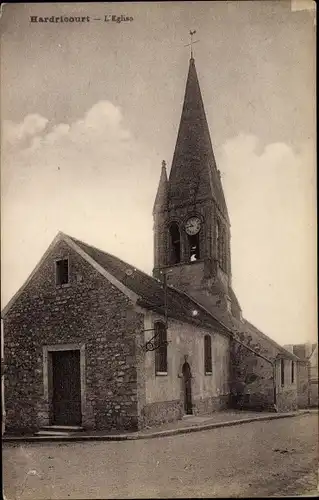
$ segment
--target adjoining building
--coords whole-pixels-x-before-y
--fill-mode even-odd
[[[108,253],[63,233],[58,234],[26,282],[2,312],[5,340],[5,374],[6,422],[8,432],[35,430],[45,426],[80,426],[90,429],[136,429],[178,419],[185,414],[205,414],[231,407],[282,410],[295,409],[297,405],[297,363],[299,358],[279,345],[243,318],[241,308],[232,286],[230,237],[230,221],[219,171],[216,164],[194,61],[191,56],[179,131],[169,177],[163,164],[153,211],[154,223],[154,268],[152,277]]]
[[[302,408],[311,407],[318,407],[318,343],[303,343],[305,344],[286,345],[285,348],[296,355],[301,360],[298,364],[298,376],[297,374],[298,382],[297,389],[298,407]]]

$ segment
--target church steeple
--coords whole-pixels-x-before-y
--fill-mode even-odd
[[[188,293],[208,307],[220,307],[230,309],[231,281],[230,225],[226,203],[221,182],[220,173],[217,168],[193,55],[191,53],[181,118],[170,172],[168,181],[163,167],[153,210],[154,222],[154,276],[161,278],[163,270],[169,268],[168,282]]]
[[[177,139],[169,179],[169,197],[170,203],[196,203],[208,198],[213,198],[219,209],[228,220],[228,214],[220,178],[217,169],[200,88],[195,65],[195,60],[191,56],[190,61],[183,106]]]

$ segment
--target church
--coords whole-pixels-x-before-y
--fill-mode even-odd
[[[1,312],[4,330],[4,377],[7,432],[34,432],[54,426],[98,430],[127,429],[134,430],[180,419],[187,414],[204,415],[230,408],[276,411],[289,411],[297,408],[297,366],[299,358],[279,345],[243,317],[241,308],[232,286],[230,220],[219,171],[216,164],[194,59],[191,55],[179,128],[169,177],[163,163],[153,210],[154,228],[154,268],[152,277],[116,257],[62,232],[57,235],[25,283]]]

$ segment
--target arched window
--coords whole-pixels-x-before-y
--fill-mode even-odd
[[[188,235],[189,253],[189,258],[191,262],[196,261],[200,259],[200,250],[199,237],[199,233],[195,234],[197,235]]]
[[[171,264],[175,264],[180,263],[181,259],[181,245],[180,232],[178,224],[175,222],[171,223],[171,224],[169,228],[170,244],[170,262]]]
[[[204,340],[204,362],[205,374],[209,374],[212,373],[212,351],[211,336],[209,335],[205,335]]]
[[[156,338],[156,344],[160,346],[155,350],[155,373],[160,374],[167,373],[167,334],[166,327],[164,323],[159,321],[154,323],[155,334]]]

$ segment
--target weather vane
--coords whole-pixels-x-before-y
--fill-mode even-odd
[[[190,30],[190,43],[184,46],[186,47],[190,46],[191,48],[191,59],[193,59],[193,44],[199,42],[199,40],[193,41],[193,37],[195,33],[196,35],[196,30]]]

